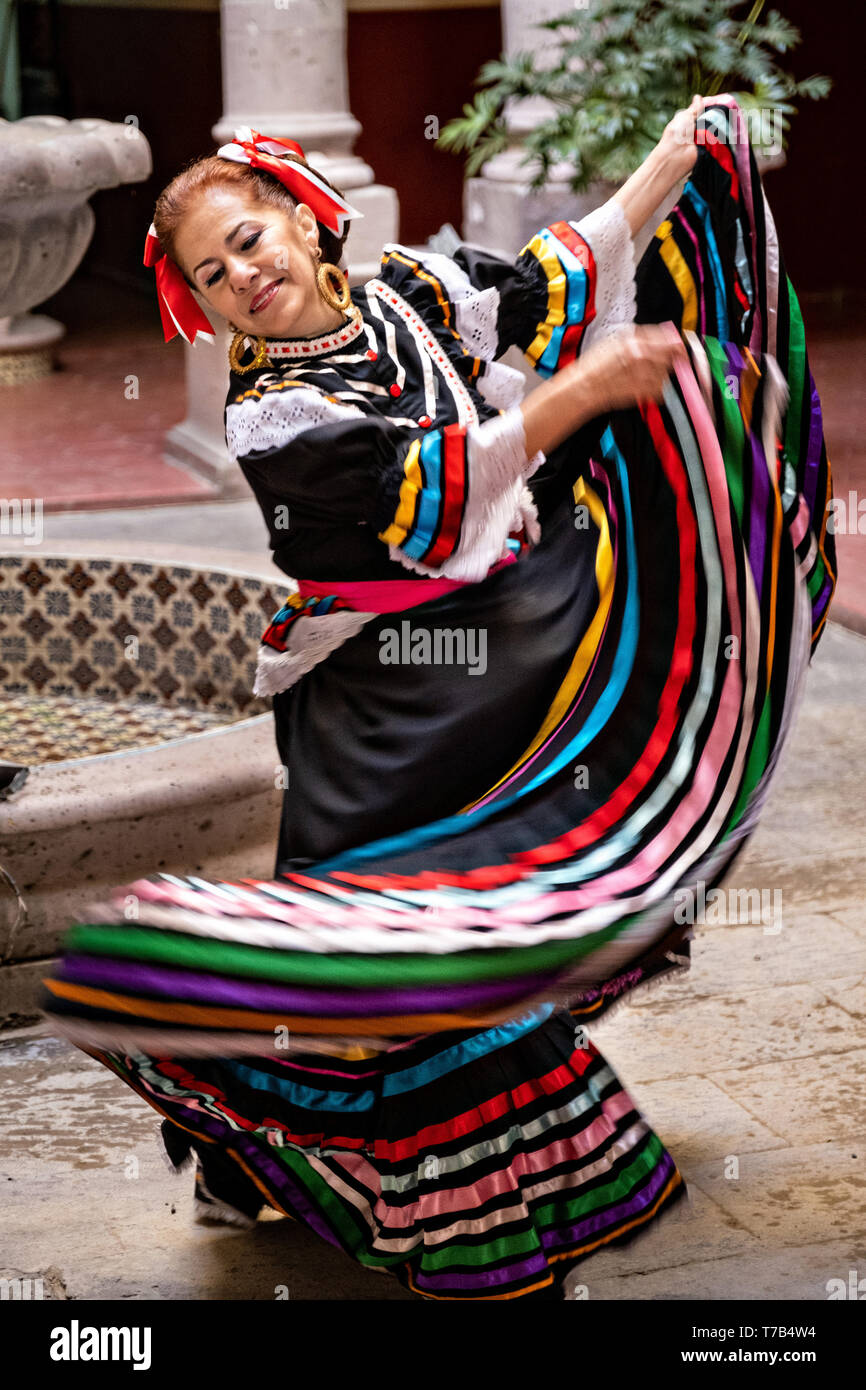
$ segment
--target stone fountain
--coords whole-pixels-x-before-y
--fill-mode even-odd
[[[14,122],[0,121],[0,384],[12,384],[45,376],[53,370],[52,347],[65,333],[62,325],[49,317],[28,312],[55,294],[77,270],[91,239],[95,218],[88,201],[97,190],[146,179],[152,168],[149,144],[137,125],[91,118],[68,121],[58,116],[30,116]]]

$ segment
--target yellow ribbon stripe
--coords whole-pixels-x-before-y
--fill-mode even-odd
[[[540,359],[548,346],[554,329],[566,322],[567,276],[559,259],[549,244],[539,233],[520,252],[529,251],[540,263],[547,277],[548,302],[546,320],[538,325],[537,335],[525,351],[525,356],[534,364]]]
[[[695,330],[698,322],[697,297],[693,278],[679,250],[671,237],[672,223],[667,220],[660,224],[655,234],[660,243],[660,255],[679,291],[683,302],[682,330]]]
[[[397,546],[402,545],[405,540],[414,520],[418,498],[423,486],[423,479],[419,459],[422,439],[416,439],[411,444],[404,460],[404,478],[400,488],[398,507],[393,522],[377,537],[382,541]]]

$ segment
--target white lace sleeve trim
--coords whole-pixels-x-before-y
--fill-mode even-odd
[[[488,361],[478,381],[478,391],[488,403],[498,409],[506,410],[518,404],[525,397],[527,390],[526,379],[521,371],[500,361]]]
[[[311,386],[294,386],[280,391],[251,396],[226,408],[226,442],[230,456],[235,460],[254,451],[262,451],[284,447],[303,431],[323,424],[336,423],[352,418],[366,418],[359,407],[329,399],[321,390]]]
[[[498,338],[497,329],[500,294],[494,286],[480,291],[456,261],[440,252],[424,251],[420,254],[405,247],[395,247],[414,258],[441,281],[455,312],[455,328],[472,355],[492,362],[498,352]]]
[[[525,482],[546,459],[541,451],[528,460],[522,411],[516,406],[492,419],[466,429],[468,491],[458,546],[442,565],[432,568],[410,558],[397,546],[389,545],[389,555],[407,568],[421,574],[442,576],[467,582],[480,582],[492,566],[508,554],[507,538],[510,532],[525,529],[533,545],[541,536],[535,503]]]
[[[633,323],[636,315],[635,248],[626,216],[620,204],[612,198],[579,221],[570,223],[588,243],[596,263],[596,315],[583,334],[582,349],[608,336],[620,325]]]

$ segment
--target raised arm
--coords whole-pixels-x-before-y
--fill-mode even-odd
[[[692,169],[696,158],[695,121],[704,100],[697,96],[689,108],[673,117],[656,148],[611,199],[579,221],[561,220],[539,230],[513,260],[472,243],[461,243],[451,257],[429,252],[408,253],[406,248],[388,247],[383,258],[383,276],[424,313],[443,316],[447,326],[455,328],[469,351],[492,364],[512,346],[518,346],[541,377],[553,377],[615,329],[634,320],[636,303],[634,237]]]

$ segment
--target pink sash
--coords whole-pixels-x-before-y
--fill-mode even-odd
[[[342,604],[353,610],[380,613],[394,612],[424,603],[464,586],[468,582],[435,576],[426,579],[408,580],[396,579],[364,581],[297,580],[299,598],[333,596],[342,600]],[[513,551],[489,568],[489,575],[516,561],[517,556]]]

